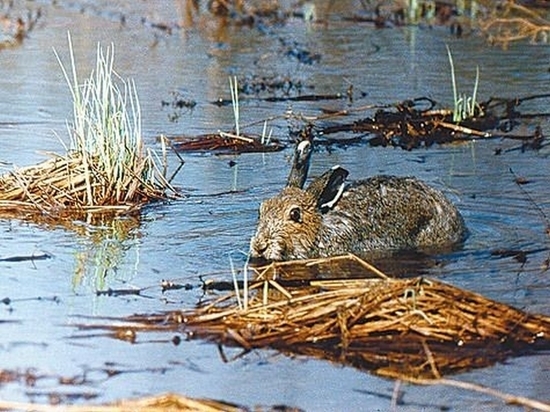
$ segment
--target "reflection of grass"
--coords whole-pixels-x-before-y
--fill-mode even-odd
[[[464,120],[472,118],[476,116],[476,111],[482,111],[477,101],[477,92],[479,81],[479,66],[476,66],[476,77],[471,97],[463,93],[459,95],[456,80],[453,58],[449,47],[446,45],[451,71],[451,79],[453,90],[453,99],[454,103],[453,114],[453,122],[458,123]]]
[[[96,291],[107,289],[110,281],[116,276],[126,278],[125,273],[119,270],[125,263],[126,253],[132,245],[135,236],[134,232],[139,225],[139,219],[132,217],[109,219],[105,224],[99,227],[82,226],[87,235],[87,247],[76,254],[76,263],[75,272],[73,278],[73,287],[76,288],[81,285],[88,284]]]

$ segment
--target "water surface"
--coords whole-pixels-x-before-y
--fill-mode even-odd
[[[119,316],[191,307],[203,297],[200,289],[161,292],[161,281],[166,279],[197,286],[201,275],[217,274],[230,280],[230,259],[242,266],[261,200],[278,192],[285,181],[292,149],[276,153],[234,156],[184,155],[186,164],[174,183],[188,195],[185,199],[146,208],[138,221],[117,222],[126,229],[82,227],[81,232],[12,220],[0,220],[0,257],[47,252],[51,259],[19,262],[0,262],[0,298],[10,298],[0,308],[0,368],[24,372],[30,368],[42,377],[33,387],[20,380],[0,386],[0,395],[6,400],[48,402],[53,394],[77,394],[76,403],[88,396],[96,403],[173,391],[187,396],[215,398],[247,405],[285,404],[309,410],[388,410],[394,383],[356,370],[312,359],[291,359],[271,351],[256,351],[224,364],[215,345],[194,341],[173,345],[170,336],[139,335],[135,344],[98,334],[83,337],[74,326],[90,316]],[[61,141],[66,140],[66,119],[71,117],[70,96],[52,48],[68,63],[67,31],[71,32],[79,72],[84,79],[94,65],[97,43],[115,46],[117,72],[136,81],[142,107],[144,137],[149,145],[158,149],[158,135],[198,134],[232,129],[232,108],[210,104],[220,98],[229,98],[228,76],[286,76],[305,85],[310,94],[344,93],[351,83],[357,94],[352,106],[392,103],[425,95],[449,107],[452,94],[445,44],[449,44],[454,54],[459,87],[468,92],[474,84],[476,64],[481,68],[479,95],[509,97],[548,92],[549,48],[525,44],[511,46],[508,51],[490,47],[480,38],[455,39],[442,28],[405,27],[383,30],[336,20],[327,25],[306,24],[297,18],[266,30],[230,27],[219,32],[206,14],[187,20],[179,2],[29,2],[30,7],[42,7],[44,16],[20,46],[0,51],[0,120],[1,162],[22,167],[43,160],[45,151],[63,152]],[[462,212],[471,233],[462,250],[432,259],[436,264],[424,266],[424,273],[523,309],[549,315],[549,275],[543,264],[549,257],[546,215],[550,216],[547,155],[516,150],[520,143],[496,139],[407,151],[363,145],[318,151],[313,155],[312,176],[338,163],[349,169],[352,179],[381,173],[417,176],[446,191]],[[539,354],[463,374],[459,378],[527,397],[548,401],[547,384],[550,379],[550,356]],[[402,410],[515,410],[492,398],[449,388],[405,386]],[[243,124],[292,112],[318,115],[320,107],[350,108],[348,100],[312,103],[242,100],[241,117]],[[319,62],[304,64],[285,54],[280,38],[321,55]],[[173,91],[197,102],[196,108],[178,113],[178,121],[171,120],[173,109],[161,104],[172,99]],[[529,251],[526,263],[492,254],[497,249]],[[276,138],[288,139],[288,123],[282,117],[271,122]],[[141,289],[140,295],[98,295],[96,291],[109,289]],[[148,22],[177,23],[184,27],[169,33],[153,28]],[[60,385],[57,377],[86,376],[84,385]],[[525,127],[529,131],[538,123],[548,135],[548,121],[543,118]],[[545,112],[546,101],[531,104],[533,112]],[[515,177],[523,177],[530,182],[519,187]],[[261,125],[249,130],[261,133]],[[169,156],[174,167],[178,157]]]

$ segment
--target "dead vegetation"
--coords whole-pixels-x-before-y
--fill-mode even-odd
[[[186,152],[211,152],[221,154],[240,153],[261,152],[265,153],[283,150],[285,146],[273,138],[269,143],[262,142],[261,136],[243,135],[237,135],[233,133],[226,133],[222,132],[195,136],[179,136],[171,138],[171,143],[175,150]]]
[[[191,338],[205,339],[223,345],[242,347],[246,351],[259,348],[272,348],[288,354],[309,356],[348,365],[380,375],[404,380],[425,379],[438,379],[446,375],[491,365],[510,356],[530,353],[535,350],[550,347],[550,318],[540,315],[533,315],[436,280],[424,278],[400,279],[389,278],[372,266],[353,256],[328,259],[279,263],[255,269],[254,282],[240,284],[238,292],[232,291],[194,309],[156,314],[133,315],[114,325],[80,325],[83,330],[99,328],[111,330],[114,337],[130,334],[137,340],[141,331],[179,331]],[[334,275],[339,269],[354,273],[355,279],[317,279],[328,267]]]
[[[537,122],[548,117],[549,113],[533,111],[534,104],[550,100],[550,94],[529,95],[510,98],[493,97],[481,102],[473,101],[476,109],[456,121],[457,111],[443,106],[429,97],[418,97],[394,103],[351,106],[355,101],[353,85],[346,92],[330,95],[307,95],[273,96],[272,91],[255,96],[252,100],[265,102],[278,101],[316,103],[334,100],[348,101],[349,107],[338,110],[312,106],[310,113],[295,112],[290,109],[283,114],[271,116],[268,120],[257,121],[246,126],[253,126],[277,119],[286,119],[288,126],[288,137],[264,139],[264,135],[238,134],[234,131],[213,133],[194,136],[172,136],[169,141],[177,151],[188,152],[237,153],[278,151],[304,139],[314,140],[317,145],[326,147],[365,144],[372,146],[395,147],[410,150],[441,144],[457,143],[483,139],[502,139],[519,143],[513,150],[538,150],[548,144],[546,138]],[[213,103],[221,107],[228,105],[227,101]]]
[[[121,318],[101,318],[76,326],[85,334],[99,330],[106,331],[112,338],[138,344],[148,332],[177,334],[166,341],[178,345],[183,342],[180,333],[190,339],[202,339],[218,344],[223,361],[235,360],[254,349],[272,349],[291,356],[304,356],[327,360],[396,380],[397,389],[401,381],[424,385],[442,385],[487,394],[508,403],[550,412],[550,405],[545,402],[505,393],[473,383],[450,379],[448,375],[489,366],[513,356],[521,356],[550,348],[550,317],[528,313],[436,280],[420,277],[405,279],[390,278],[368,263],[352,255],[333,258],[279,263],[253,268],[253,280],[247,281],[249,271],[245,267],[243,281],[206,281],[203,286],[211,298],[192,309],[150,314],[139,314]],[[223,346],[242,348],[242,352],[228,357]]]
[[[8,2],[0,1],[0,50],[15,47],[21,44],[26,37],[35,27],[42,16],[42,12],[41,8],[31,7],[33,8],[21,7],[21,2]]]
[[[550,28],[550,22],[546,16],[548,6],[547,2],[532,2],[533,7],[526,7],[513,1],[501,2],[497,7],[489,7],[490,12],[486,18],[481,19],[478,23],[479,27],[490,43],[499,45],[505,48],[511,43],[521,41],[528,41],[532,43],[540,43],[545,44],[549,42]]]
[[[386,105],[369,105],[338,111],[326,111],[320,115],[288,114],[289,118],[293,123],[290,136],[298,139],[306,137],[315,138],[317,144],[328,146],[334,145],[367,143],[372,146],[383,146],[398,147],[408,150],[440,144],[469,141],[473,139],[506,139],[520,142],[520,148],[538,150],[545,144],[545,137],[539,127],[534,127],[532,133],[516,133],[515,129],[521,124],[525,125],[532,119],[547,117],[547,113],[534,113],[520,112],[519,107],[530,101],[548,99],[549,95],[535,95],[515,98],[494,98],[478,103],[479,109],[475,115],[458,122],[453,120],[454,114],[453,110],[439,107],[436,101],[426,97],[422,97]]]
[[[467,141],[474,139],[501,138],[520,141],[519,150],[540,149],[545,143],[545,137],[537,124],[528,120],[547,117],[549,113],[526,113],[520,112],[520,105],[535,99],[548,99],[548,95],[522,96],[507,98],[491,97],[485,101],[477,100],[478,70],[472,95],[457,94],[452,58],[449,50],[454,97],[454,108],[448,108],[428,97],[419,97],[388,104],[375,104],[351,107],[365,96],[364,92],[358,91],[364,85],[351,85],[342,93],[320,94],[311,93],[313,86],[304,85],[300,79],[249,75],[239,79],[239,92],[248,96],[247,100],[257,102],[301,102],[342,101],[340,105],[329,108],[312,107],[309,115],[301,111],[293,112],[291,107],[283,113],[274,114],[269,120],[285,118],[288,122],[289,136],[269,145],[251,135],[239,139],[238,129],[224,135],[213,133],[195,136],[178,136],[172,138],[179,151],[208,151],[217,153],[269,152],[281,149],[304,137],[315,138],[317,144],[331,145],[338,144],[347,145],[367,142],[371,145],[400,147],[407,150],[439,144]],[[511,42],[528,39],[533,42],[546,43],[550,24],[544,16],[544,9],[519,5],[512,1],[497,3],[491,0],[478,4],[418,2],[417,23],[448,25],[457,37],[467,25],[488,37],[491,42],[505,46]],[[377,27],[391,27],[402,24],[410,24],[404,16],[413,16],[407,9],[400,9],[398,22],[394,20],[396,2],[369,4],[362,2],[359,12],[364,17],[342,15],[349,12],[346,8],[340,9],[331,3],[325,7],[309,4],[292,11],[280,10],[278,15],[286,18],[302,18],[308,22],[357,21],[374,22]],[[217,16],[223,15],[225,24],[236,23],[243,15],[252,16],[251,25],[260,25],[270,15],[252,7],[253,2],[229,2],[214,2],[226,10],[222,14],[197,8],[196,13],[212,13]],[[318,64],[324,58],[309,46],[281,38],[277,38],[281,47],[276,54],[306,65]],[[176,121],[183,111],[193,110],[197,103],[195,99],[177,98],[172,102],[162,102],[166,106],[172,106],[175,111],[168,116]],[[229,99],[220,99],[212,103],[221,107],[231,104]],[[528,126],[528,132],[516,133],[518,126]],[[387,4],[392,12],[385,11]],[[375,46],[372,53],[379,51]],[[540,2],[534,6],[544,5]]]
[[[397,147],[408,150],[431,146],[435,144],[444,144],[483,139],[503,139],[519,142],[518,150],[538,150],[548,143],[540,127],[533,127],[531,133],[515,133],[519,125],[527,125],[533,119],[548,117],[548,113],[537,113],[521,112],[518,108],[529,101],[550,99],[550,95],[535,95],[513,98],[492,98],[479,104],[482,114],[457,122],[453,120],[453,110],[439,107],[433,99],[422,97],[386,105],[368,105],[337,111],[323,110],[321,115],[306,115],[302,113],[287,112],[285,116],[289,124],[289,139],[270,139],[269,143],[265,143],[261,136],[243,135],[222,132],[193,136],[170,136],[171,143],[176,150],[185,152],[240,153],[255,152],[270,152],[282,150],[296,141],[306,139],[314,139],[317,145],[326,146],[368,144],[372,146]],[[310,101],[325,101],[324,96],[308,95]]]
[[[97,163],[84,158],[77,152],[64,155],[54,155],[49,159],[39,164],[13,170],[0,176],[0,212],[7,215],[23,217],[37,215],[38,220],[74,218],[95,214],[110,214],[130,213],[137,210],[145,203],[153,199],[157,200],[166,198],[162,188],[146,184],[137,176],[128,181],[120,182],[125,190],[117,192],[115,197],[109,190],[109,179],[104,170],[99,169]]]
[[[309,24],[326,25],[341,21],[354,23],[360,25],[370,25],[379,29],[391,29],[406,25],[417,24],[426,27],[442,26],[448,28],[452,36],[463,37],[479,34],[486,37],[489,43],[505,47],[514,42],[523,41],[546,44],[549,40],[550,24],[547,17],[548,3],[543,0],[524,1],[508,0],[509,1],[484,0],[473,2],[443,1],[429,1],[407,2],[391,0],[376,2],[362,1],[352,7],[339,7],[337,2],[316,3],[312,2],[297,2],[286,8],[276,2],[238,1],[214,1],[202,3],[198,2],[185,2],[185,7],[180,7],[181,20],[179,23],[142,20],[143,24],[157,31],[172,35],[204,14],[219,22],[216,33],[224,32],[228,25],[238,26],[259,27],[261,31],[265,27],[298,18],[303,20]],[[309,53],[304,54],[300,53],[298,60],[310,64],[319,60],[322,56],[316,55],[312,60]],[[294,54],[290,52],[286,55],[290,58]]]
[[[0,410],[21,411],[28,411],[30,410],[38,412],[44,411],[85,412],[161,412],[169,411],[178,412],[244,412],[250,409],[246,407],[215,400],[190,398],[171,393],[166,394],[135,399],[124,399],[109,404],[93,405],[51,405],[32,403],[27,403],[4,401],[0,401]],[[282,410],[297,411],[297,409],[288,408]],[[263,409],[253,409],[261,411]]]

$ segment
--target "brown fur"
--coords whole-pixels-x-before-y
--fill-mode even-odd
[[[346,253],[364,253],[369,251],[438,248],[447,247],[461,242],[467,233],[462,217],[454,205],[439,191],[414,178],[406,178],[387,176],[378,176],[349,185],[328,211],[322,209],[318,198],[323,181],[317,178],[306,190],[294,187],[287,187],[278,195],[262,203],[257,231],[251,241],[250,253],[253,258],[262,258],[270,260],[282,260],[323,257]],[[293,219],[291,210],[299,210],[300,220],[296,221],[296,211]]]

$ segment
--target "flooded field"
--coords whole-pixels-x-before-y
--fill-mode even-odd
[[[134,339],[114,338],[106,332],[82,331],[76,326],[104,316],[120,317],[193,307],[205,297],[200,285],[209,276],[231,281],[231,265],[243,267],[261,201],[279,191],[285,184],[293,151],[289,132],[297,125],[284,114],[312,116],[371,105],[390,105],[409,99],[428,97],[444,107],[452,107],[453,95],[446,44],[453,53],[458,88],[470,94],[479,65],[478,99],[511,98],[550,94],[550,48],[521,42],[506,48],[492,47],[480,36],[453,37],[447,27],[408,26],[376,29],[374,25],[332,17],[325,23],[306,22],[298,16],[275,23],[225,27],[207,12],[186,8],[186,1],[29,1],[22,10],[40,8],[40,17],[21,43],[0,50],[0,165],[4,171],[44,161],[46,152],[63,153],[72,111],[71,97],[53,50],[68,64],[67,32],[71,35],[80,77],[85,78],[94,67],[98,43],[115,47],[115,68],[122,77],[135,79],[141,105],[145,144],[160,152],[159,136],[195,136],[234,128],[232,105],[214,104],[222,99],[230,101],[229,76],[235,76],[251,90],[241,94],[240,116],[243,129],[260,135],[266,118],[273,137],[286,146],[281,152],[244,154],[180,153],[186,164],[172,182],[185,195],[182,199],[147,206],[141,214],[96,226],[80,223],[69,227],[37,224],[21,219],[0,218],[0,396],[4,401],[71,404],[100,403],[172,392],[191,397],[217,399],[250,407],[284,405],[309,411],[338,410],[389,410],[395,381],[325,361],[287,356],[268,350],[255,350],[241,356],[238,349],[225,349],[226,363],[215,344],[186,339],[183,334],[138,334]],[[359,143],[319,145],[312,157],[312,177],[339,163],[349,171],[351,180],[378,174],[413,175],[446,192],[462,213],[470,234],[461,250],[412,262],[386,261],[388,274],[427,275],[529,312],[550,316],[549,227],[550,206],[549,163],[550,145],[534,151],[516,139],[482,138],[409,150],[369,145],[367,135]],[[546,351],[452,377],[507,393],[549,402],[550,356]],[[397,411],[478,410],[521,410],[495,397],[456,388],[402,384]],[[550,133],[547,98],[537,98],[517,107],[524,114],[546,114],[523,119],[513,133],[530,136],[538,126],[545,137]],[[300,100],[264,99],[270,97],[341,94],[341,99]],[[357,4],[344,2],[333,16],[345,15]],[[163,280],[185,285],[183,289],[163,291]],[[172,171],[180,163],[177,154],[170,152],[169,161]],[[262,86],[279,81],[284,85],[272,91]],[[329,119],[316,124],[327,127],[340,119]]]

